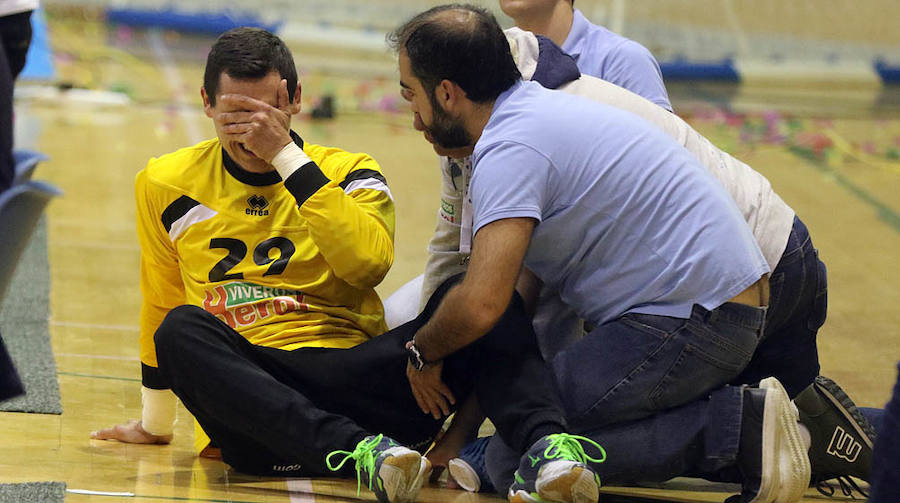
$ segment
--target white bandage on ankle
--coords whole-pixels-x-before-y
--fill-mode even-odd
[[[159,436],[172,434],[174,429],[174,424],[176,412],[176,397],[171,390],[158,390],[142,387],[142,416],[141,427],[150,434]]]
[[[273,165],[283,180],[287,180],[289,176],[302,166],[312,161],[299,146],[292,142],[283,147],[281,151],[274,157],[271,164]]]

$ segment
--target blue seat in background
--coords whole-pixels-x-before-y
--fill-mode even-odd
[[[34,172],[39,162],[45,161],[50,158],[42,153],[25,149],[14,150],[15,171],[13,185],[31,180]]]
[[[0,193],[0,306],[4,298],[19,260],[30,239],[42,213],[51,199],[62,194],[59,189],[45,182],[37,181],[23,181]]]

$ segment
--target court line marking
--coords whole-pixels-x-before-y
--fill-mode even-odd
[[[112,492],[94,491],[82,489],[66,489],[67,493],[90,495],[97,496],[142,499],[147,499],[173,501],[208,502],[209,503],[256,503],[254,502],[230,499],[204,498],[179,497],[175,496],[160,496],[146,495],[124,492]]]
[[[56,326],[78,328],[85,328],[101,330],[126,331],[133,332],[140,332],[140,327],[136,325],[125,325],[101,324],[77,322],[54,320],[50,320],[50,326]]]
[[[53,245],[63,248],[70,249],[74,248],[108,250],[134,250],[139,251],[141,247],[137,244],[128,244],[124,243],[118,244],[99,241],[82,241],[58,240],[53,242]]]
[[[289,491],[290,499],[290,503],[315,503],[315,496],[311,479],[287,479],[287,487]]]
[[[81,494],[87,495],[110,496],[129,497],[133,497],[136,495],[134,493],[126,492],[114,492],[98,491],[82,489],[66,489],[66,493]]]
[[[113,380],[131,382],[142,382],[142,378],[134,378],[111,376],[106,376],[62,371],[58,371],[57,375],[71,376],[76,377],[82,377],[100,379]]]
[[[72,353],[56,352],[54,355],[64,357],[82,358],[99,359],[112,360],[125,361],[140,361],[139,357],[129,356],[103,355]]]

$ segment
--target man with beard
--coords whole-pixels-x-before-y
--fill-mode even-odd
[[[731,384],[753,383],[771,375],[778,378],[801,411],[801,427],[811,434],[810,456],[814,483],[852,476],[868,481],[876,430],[836,383],[819,375],[816,330],[824,320],[825,269],[803,223],[758,172],[719,149],[675,115],[622,88],[578,72],[572,60],[548,40],[516,28],[505,30],[515,62],[525,79],[635,113],[680,142],[726,188],[738,206],[772,270],[770,280],[775,286],[769,307],[764,338],[747,367]],[[434,150],[441,156],[442,194],[435,231],[429,246],[429,257],[424,277],[420,277],[424,298],[448,276],[464,271],[470,255],[463,248],[471,242],[471,204],[466,204],[471,170],[471,148],[445,149],[433,143]],[[487,447],[488,437],[475,440],[477,413],[471,420],[458,413],[456,421],[428,456],[437,468],[449,467],[452,481],[469,490],[491,490],[485,466],[485,449],[496,466],[508,453],[497,439]],[[578,316],[553,292],[542,288],[533,321],[543,355],[548,361],[584,334]],[[389,324],[415,316],[408,307],[420,304],[408,285],[385,302]],[[828,446],[836,432],[848,436],[848,445],[860,446],[859,455],[842,457]],[[880,417],[881,409],[866,409],[869,416]],[[417,129],[424,128],[418,116],[414,124]]]
[[[557,355],[552,364],[569,420],[608,448],[604,464],[590,464],[605,483],[665,480],[684,473],[710,473],[731,467],[742,473],[742,501],[798,501],[809,481],[809,462],[789,397],[776,378],[765,379],[756,387],[725,387],[749,363],[761,338],[768,299],[768,264],[730,196],[681,145],[636,117],[610,107],[543,89],[505,73],[513,62],[505,38],[491,15],[472,6],[442,6],[419,15],[396,30],[390,40],[399,55],[402,95],[411,102],[415,120],[429,140],[446,150],[474,146],[471,186],[473,239],[471,258],[464,281],[448,292],[432,319],[418,330],[412,344],[426,361],[438,361],[457,348],[475,341],[492,325],[516,282],[550,286],[596,329]],[[529,481],[515,477],[509,496],[528,490]]]

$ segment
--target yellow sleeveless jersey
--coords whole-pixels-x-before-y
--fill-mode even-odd
[[[276,171],[259,175],[242,170],[224,151],[216,138],[151,160],[136,177],[137,225],[141,249],[141,288],[143,296],[140,340],[144,387],[159,389],[167,387],[159,378],[153,335],[169,310],[183,304],[199,305],[237,331],[253,344],[289,350],[307,346],[349,348],[386,331],[382,305],[374,288],[383,278],[393,261],[394,208],[389,189],[377,163],[367,155],[304,143],[293,133],[294,140],[312,160],[283,183]]]

